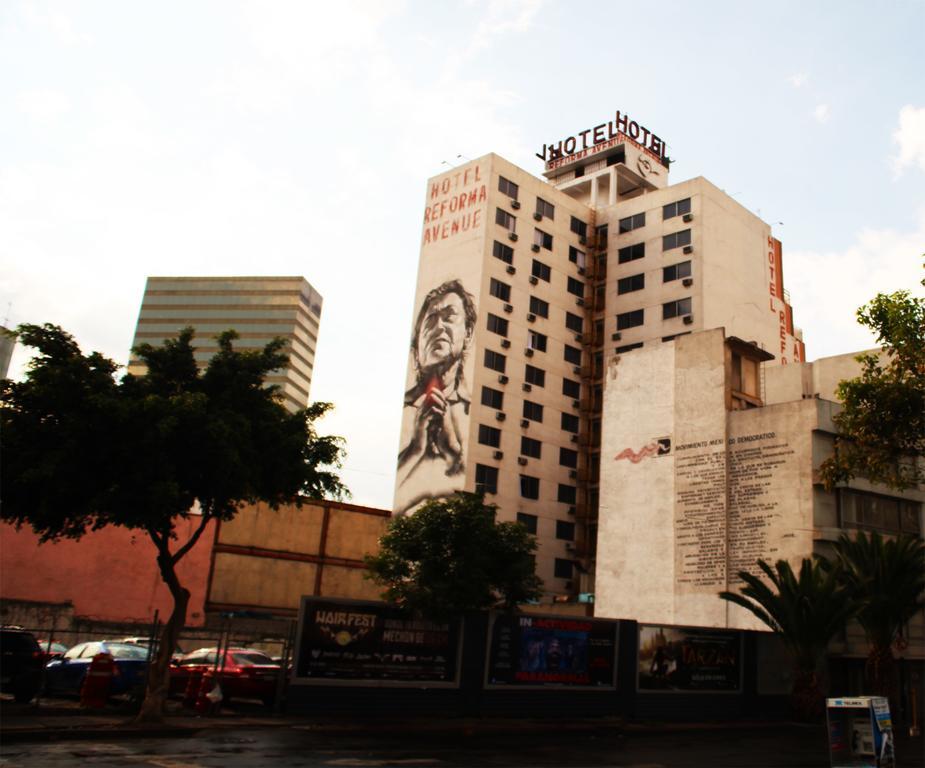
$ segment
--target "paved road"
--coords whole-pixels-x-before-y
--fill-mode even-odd
[[[823,768],[829,764],[823,729],[794,726],[722,731],[629,732],[623,736],[605,731],[557,733],[553,723],[544,733],[500,734],[416,735],[412,737],[397,734],[368,736],[311,733],[310,728],[295,727],[233,731],[225,730],[203,731],[185,738],[131,739],[9,744],[0,748],[0,765],[4,768],[51,768],[128,766],[160,768],[292,768],[296,766],[373,768],[379,766],[441,767],[472,766],[617,766],[627,768]],[[918,768],[924,765],[922,739],[898,744],[899,768]]]

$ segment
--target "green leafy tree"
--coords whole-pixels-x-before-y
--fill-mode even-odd
[[[879,294],[870,303],[858,309],[858,321],[875,332],[885,355],[864,354],[857,357],[862,366],[861,376],[840,382],[836,394],[844,408],[835,418],[838,433],[835,454],[821,465],[822,479],[828,489],[857,475],[900,491],[925,482],[925,317],[925,299],[912,297],[907,290],[887,295]]]
[[[866,678],[873,694],[895,697],[894,660],[892,648],[911,618],[925,607],[925,544],[917,537],[906,535],[893,539],[884,539],[875,531],[869,534],[859,531],[855,538],[843,533],[836,544],[832,570],[845,586],[858,607],[856,618],[864,631],[869,645],[869,653],[866,664]]]
[[[380,541],[380,553],[366,558],[370,578],[387,589],[383,596],[389,602],[430,618],[441,620],[458,613],[500,606],[513,610],[518,603],[538,598],[541,582],[535,574],[534,554],[536,550],[536,540],[518,523],[497,523],[495,506],[486,505],[481,496],[469,493],[459,493],[445,500],[431,500],[411,516],[394,518]]]
[[[264,386],[265,375],[287,364],[281,338],[259,351],[236,351],[233,330],[218,336],[218,351],[203,372],[196,365],[190,327],[159,348],[144,344],[133,350],[147,366],[146,376],[127,375],[116,381],[117,365],[98,353],[84,355],[72,337],[55,325],[23,325],[18,328],[20,342],[37,350],[23,382],[4,380],[0,386],[0,434],[3,465],[3,521],[30,526],[44,542],[64,537],[79,538],[86,532],[114,525],[145,532],[156,548],[158,569],[175,602],[150,670],[148,687],[139,718],[147,721],[161,718],[168,688],[170,655],[185,620],[190,593],[178,580],[176,568],[212,521],[232,519],[242,505],[261,501],[275,507],[282,503],[347,493],[336,474],[324,467],[339,467],[343,451],[341,438],[317,435],[313,423],[331,407],[323,402],[292,414],[280,402],[276,388]],[[178,541],[176,523],[192,516],[199,521],[188,541]]]
[[[817,719],[823,712],[824,695],[820,671],[830,642],[842,629],[854,613],[855,607],[845,586],[822,560],[804,558],[797,576],[787,561],[779,560],[773,568],[762,559],[757,564],[769,582],[746,571],[740,571],[737,576],[744,584],[738,592],[722,591],[719,597],[747,609],[778,634],[792,656],[794,664],[794,676],[792,696],[794,710],[799,717],[806,720]]]

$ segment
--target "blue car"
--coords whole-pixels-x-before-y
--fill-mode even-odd
[[[108,653],[114,658],[114,673],[110,691],[111,695],[129,694],[136,695],[143,691],[145,685],[149,651],[147,647],[125,643],[105,641],[93,641],[79,644],[68,650],[61,658],[50,661],[45,668],[45,692],[50,694],[79,695],[82,684],[93,657],[100,653]]]

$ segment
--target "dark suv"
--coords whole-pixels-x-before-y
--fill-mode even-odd
[[[35,637],[31,633],[21,629],[2,627],[0,631],[0,691],[12,693],[16,702],[25,703],[31,701],[38,691],[40,685],[44,656]]]

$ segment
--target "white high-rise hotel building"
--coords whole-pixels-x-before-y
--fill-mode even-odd
[[[419,269],[395,496],[395,512],[408,513],[424,500],[458,490],[482,491],[499,508],[499,520],[519,520],[539,538],[537,572],[552,594],[593,592],[601,482],[614,456],[601,460],[602,434],[618,433],[622,424],[601,421],[605,378],[619,377],[621,359],[697,331],[719,328],[772,365],[804,361],[804,349],[783,284],[781,247],[767,224],[702,177],[671,185],[664,141],[646,128],[619,112],[612,118],[538,152],[545,162],[544,181],[492,153],[430,179],[427,183]],[[759,366],[744,366],[732,408],[760,405]],[[644,381],[632,396],[646,398]],[[652,450],[670,451],[670,441]]]

